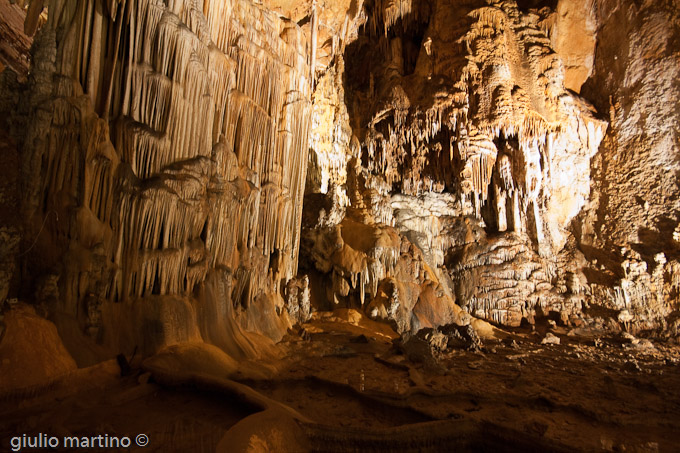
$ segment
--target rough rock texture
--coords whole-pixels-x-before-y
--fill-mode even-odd
[[[15,99],[17,113],[8,119],[22,152],[22,216],[24,220],[24,280],[38,289],[34,296],[43,303],[42,281],[51,280],[49,314],[57,318],[61,330],[79,330],[113,349],[146,345],[145,351],[200,334],[215,343],[228,344],[230,332],[212,332],[225,318],[239,318],[240,325],[278,339],[289,324],[286,315],[279,318],[282,290],[296,272],[311,109],[309,39],[296,24],[248,1],[218,2],[176,1],[65,1],[49,1],[49,21],[35,39],[34,65],[22,100]],[[205,301],[219,292],[220,300]]]
[[[19,205],[18,187],[19,183],[19,158],[16,148],[11,140],[4,131],[0,131],[0,166],[8,171],[8,177],[0,180],[0,308],[8,297],[16,297],[17,283],[15,272],[19,261],[18,252],[20,240],[20,222],[16,215]]]
[[[2,0],[0,3],[0,15],[3,19],[0,23],[0,72],[6,67],[8,67],[19,75],[22,79],[26,78],[29,69],[31,38],[25,34],[23,25],[26,18],[26,12],[21,6],[7,0]]]
[[[587,102],[565,90],[563,59],[551,49],[551,41],[544,32],[547,20],[558,21],[550,29],[555,37],[566,13],[558,9],[558,20],[548,11],[523,13],[513,2],[410,2],[367,4],[364,30],[320,79],[315,96],[323,95],[324,103],[315,102],[314,130],[333,132],[330,136],[315,135],[307,190],[327,194],[329,213],[344,209],[347,215],[363,222],[389,225],[414,244],[431,270],[432,278],[443,282],[443,293],[473,314],[502,324],[519,325],[522,319],[554,311],[571,313],[581,311],[580,283],[573,282],[578,266],[559,266],[574,256],[573,246],[565,249],[570,236],[568,225],[586,203],[590,187],[590,163],[608,126]],[[344,96],[348,112],[335,101]],[[339,71],[344,71],[344,85],[337,82]]]
[[[8,389],[27,389],[62,376],[76,369],[76,364],[62,343],[55,325],[36,314],[34,307],[19,304],[6,311],[4,320],[7,329],[4,338],[0,334],[0,359],[0,393],[4,394]]]
[[[473,315],[515,327],[524,320],[533,323],[536,316],[551,316],[569,323],[583,318],[583,311],[603,309],[619,328],[634,330],[662,329],[676,318],[678,287],[678,240],[676,165],[677,139],[677,3],[562,0],[556,2],[470,1],[364,2],[357,36],[319,77],[315,96],[307,196],[311,210],[322,209],[318,227],[341,223],[344,215],[360,223],[391,226],[416,247],[451,300]],[[322,273],[331,273],[322,265],[316,266]],[[304,255],[313,262],[315,253]]]
[[[338,307],[361,307],[375,319],[394,321],[397,332],[411,331],[416,332],[422,328],[457,322],[462,323],[469,322],[454,301],[450,292],[427,262],[420,249],[390,226],[373,224],[369,225],[345,218],[340,224],[306,229],[303,245],[315,271],[321,272],[319,289],[316,294],[315,305],[322,309],[332,309]]]
[[[450,324],[465,326],[479,318],[512,327],[547,316],[567,325],[592,323],[630,331],[675,329],[680,289],[680,237],[677,174],[678,14],[677,1],[573,0],[544,1],[480,0],[253,1],[119,0],[22,2],[26,35],[35,33],[31,70],[25,82],[7,69],[0,78],[2,123],[21,158],[20,196],[19,247],[6,240],[0,258],[9,263],[1,277],[0,289],[9,293],[14,280],[19,297],[33,300],[57,325],[68,348],[80,364],[138,346],[145,355],[177,343],[206,340],[237,358],[255,355],[263,343],[249,330],[279,341],[292,324],[307,321],[314,309],[353,308],[393,325],[400,334]]]
[[[541,11],[545,17],[541,23],[542,27],[547,33],[551,41],[551,46],[558,54],[563,61],[564,69],[564,83],[565,87],[575,92],[580,92],[583,83],[588,79],[592,72],[594,62],[598,22],[596,12],[597,0],[563,0],[558,2],[554,11],[547,8]]]
[[[583,214],[578,230],[581,247],[593,265],[587,274],[601,296],[595,301],[619,312],[618,316],[635,329],[665,328],[667,315],[672,322],[678,307],[678,272],[680,268],[676,230],[679,220],[680,187],[677,182],[680,146],[678,133],[680,86],[677,82],[680,69],[680,57],[678,53],[680,13],[677,2],[617,2],[604,0],[596,3],[595,12],[599,26],[597,50],[593,74],[582,90],[608,118],[611,125],[593,165],[592,201]]]

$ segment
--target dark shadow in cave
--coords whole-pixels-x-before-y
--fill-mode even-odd
[[[544,7],[548,7],[553,10],[556,10],[558,2],[558,0],[516,0],[518,7],[522,12],[526,12],[532,9],[539,9]]]
[[[660,216],[655,219],[657,229],[653,229],[646,227],[641,227],[638,231],[638,238],[640,242],[632,245],[633,249],[638,252],[647,263],[650,271],[657,265],[654,258],[657,254],[663,252],[667,260],[676,259],[680,259],[680,247],[677,242],[673,239],[673,233],[678,224],[677,220],[664,216]]]
[[[345,69],[343,76],[345,100],[350,118],[350,124],[358,138],[363,141],[363,135],[371,114],[375,112],[376,102],[380,101],[376,88],[382,86],[381,79],[389,62],[390,54],[390,41],[396,38],[401,39],[403,65],[399,72],[402,77],[413,74],[424,37],[429,25],[430,5],[429,1],[422,1],[412,8],[423,8],[417,15],[413,12],[405,15],[389,28],[386,34],[381,33],[384,28],[383,23],[375,23],[371,20],[360,30],[358,38],[347,46],[344,53]],[[376,5],[371,0],[363,4],[368,17],[376,17],[372,13]]]

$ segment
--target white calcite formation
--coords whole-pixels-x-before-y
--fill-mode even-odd
[[[560,265],[575,258],[567,245],[569,224],[587,202],[590,191],[590,163],[608,127],[589,104],[564,88],[564,67],[544,31],[546,18],[536,13],[521,13],[513,1],[408,2],[376,2],[367,10],[365,32],[332,70],[344,69],[347,83],[330,96],[330,100],[345,92],[350,118],[326,115],[326,130],[340,131],[337,139],[325,141],[325,148],[344,149],[348,165],[335,170],[342,162],[342,153],[315,152],[333,163],[310,168],[310,175],[317,180],[346,185],[351,205],[347,214],[366,223],[390,225],[415,244],[439,285],[448,308],[453,300],[472,314],[501,324],[519,325],[522,319],[555,311],[568,315],[581,312],[585,281],[577,266]],[[343,297],[353,287],[335,284]],[[344,134],[348,121],[356,139]],[[414,296],[399,295],[397,289],[394,298],[404,301]],[[385,279],[394,279],[395,273],[386,268]],[[317,183],[317,191],[324,192],[325,186]],[[371,281],[370,287],[378,287],[383,283]],[[356,69],[345,62],[351,57]]]
[[[654,258],[653,268],[649,270],[648,265],[637,251],[623,248],[620,252],[624,259],[620,264],[620,277],[613,285],[591,284],[594,297],[601,305],[617,313],[617,320],[624,326],[627,331],[637,332],[658,329],[660,323],[662,328],[667,328],[665,318],[672,313],[674,302],[680,289],[680,266],[676,259],[669,263],[664,253],[658,253]]]
[[[279,340],[292,324],[307,321],[313,309],[356,308],[405,332],[452,323],[467,325],[473,316],[511,327],[555,314],[564,324],[592,319],[589,307],[603,308],[618,326],[634,331],[663,327],[678,306],[680,268],[676,140],[677,54],[671,48],[678,8],[647,2],[625,5],[614,0],[563,0],[537,10],[511,0],[341,0],[337,1],[247,0],[37,0],[26,3],[26,30],[35,33],[31,70],[25,83],[4,72],[0,79],[0,110],[21,157],[20,204],[22,239],[1,252],[21,268],[22,289],[54,320],[80,364],[138,346],[147,354],[171,343],[205,339],[237,357],[256,356],[260,343],[248,330]],[[4,295],[14,274],[9,270],[0,275]],[[597,110],[575,92],[596,103]]]
[[[78,323],[110,347],[128,346],[115,325],[159,316],[145,299],[168,298],[156,333],[161,347],[187,319],[196,319],[206,340],[216,336],[205,317],[236,317],[243,326],[280,338],[289,322],[283,307],[282,289],[297,273],[298,248],[311,113],[310,40],[295,23],[249,1],[142,0],[98,1],[55,0],[48,2],[49,19],[36,40],[29,95],[32,120],[23,137],[23,213],[29,238],[40,237],[27,259],[32,273],[58,275],[59,303],[50,310]],[[210,314],[196,304],[194,295],[219,292],[227,300],[212,301],[218,312]],[[252,316],[270,316],[263,324]],[[210,280],[220,288],[203,288]]]

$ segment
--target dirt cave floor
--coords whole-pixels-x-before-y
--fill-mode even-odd
[[[644,340],[633,343],[623,341],[617,336],[567,335],[566,329],[551,329],[562,340],[560,345],[540,345],[541,334],[530,330],[506,332],[503,340],[485,341],[481,352],[451,349],[421,360],[394,346],[396,334],[385,327],[347,313],[318,315],[278,345],[282,354],[267,365],[277,370],[274,376],[256,378],[236,375],[231,378],[315,422],[313,429],[306,429],[309,440],[304,449],[327,451],[680,451],[680,349]],[[223,396],[195,388],[160,385],[136,361],[131,374],[122,378],[115,360],[82,370],[50,387],[3,397],[0,403],[0,435],[3,451],[9,451],[11,436],[37,434],[86,436],[101,433],[120,436],[149,435],[149,445],[142,449],[131,445],[131,451],[215,451],[226,432],[258,410]],[[253,445],[252,451],[277,451],[277,447]]]

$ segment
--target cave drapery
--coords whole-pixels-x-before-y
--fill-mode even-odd
[[[309,317],[310,310],[355,307],[406,332],[479,318],[506,327],[534,322],[535,317],[556,316],[565,323],[584,322],[586,308],[597,305],[613,312],[612,322],[636,331],[665,329],[678,302],[677,186],[671,179],[678,144],[671,129],[676,113],[643,115],[652,102],[677,103],[676,54],[666,45],[672,38],[673,1],[656,6],[589,0],[541,2],[432,0],[309,2],[263,1],[52,0],[28,9],[26,32],[35,33],[30,74],[3,72],[1,99],[8,130],[20,149],[21,247],[11,246],[3,292],[35,300],[58,326],[79,363],[93,363],[114,351],[141,346],[146,355],[177,342],[200,338],[238,356],[257,355],[251,331],[278,341],[290,326]],[[630,49],[616,48],[617,33],[627,35]]]

